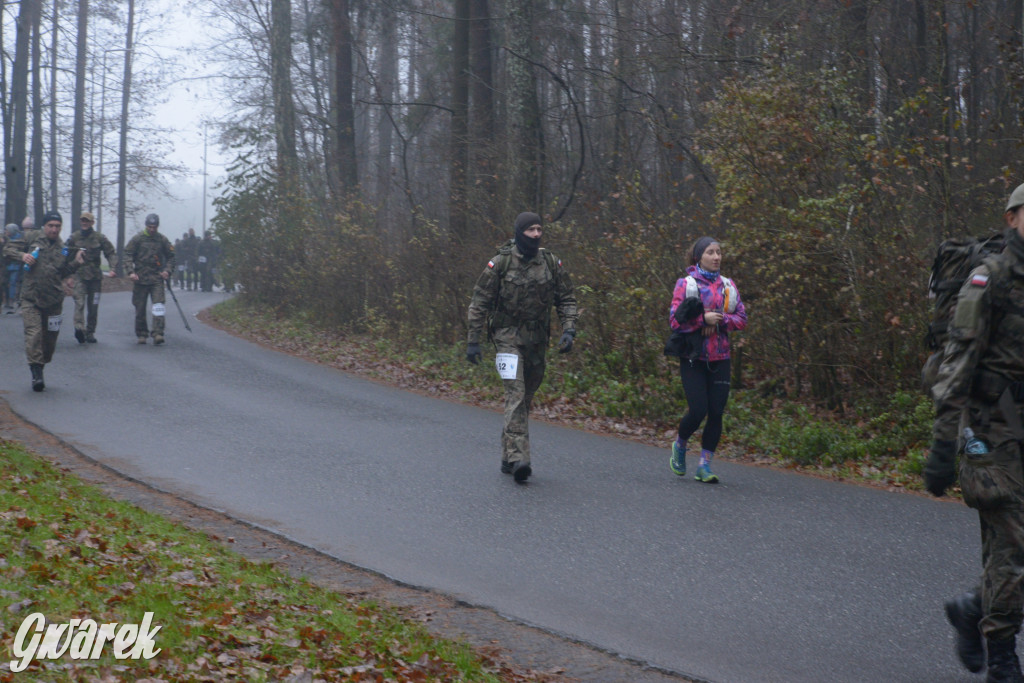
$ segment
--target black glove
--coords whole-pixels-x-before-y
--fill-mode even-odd
[[[571,351],[573,345],[575,333],[574,330],[565,330],[562,335],[559,342],[559,353],[567,353]]]
[[[684,299],[676,309],[674,313],[675,320],[680,324],[685,324],[703,315],[704,311],[704,307],[703,303],[699,297],[689,297]]]
[[[953,485],[956,480],[955,461],[957,447],[955,441],[943,440],[934,440],[923,473],[926,489],[936,497],[943,496],[947,488]]]
[[[476,343],[469,343],[467,347],[466,357],[469,362],[474,365],[479,364],[482,356],[480,344]]]

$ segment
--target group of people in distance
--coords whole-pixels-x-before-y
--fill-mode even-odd
[[[82,212],[79,226],[66,241],[61,240],[62,216],[58,211],[49,211],[41,217],[41,229],[34,229],[27,218],[23,228],[12,224],[6,227],[3,251],[6,262],[19,268],[18,299],[24,327],[25,348],[31,375],[31,388],[37,392],[45,390],[44,368],[52,359],[63,320],[63,303],[68,290],[72,291],[75,303],[74,336],[80,344],[94,343],[103,277],[115,277],[118,261],[115,248],[105,236],[95,230],[95,218],[91,212]],[[146,216],[144,229],[132,237],[124,249],[124,271],[133,283],[132,303],[135,309],[135,334],[139,344],[146,344],[150,336],[156,346],[165,342],[165,286],[174,267],[175,258],[174,249],[169,240],[159,232],[160,216],[152,213]],[[106,257],[109,269],[105,276],[101,268],[101,257]],[[149,326],[147,313],[152,313],[152,331]]]
[[[180,290],[200,290],[206,292],[212,292],[215,285],[219,284],[220,245],[207,230],[201,239],[195,235],[195,229],[191,229],[174,242],[176,261],[174,280]]]

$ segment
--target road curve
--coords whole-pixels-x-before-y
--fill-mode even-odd
[[[976,518],[962,505],[831,482],[774,470],[721,462],[716,469],[723,482],[714,487],[671,475],[667,450],[535,422],[531,425],[535,476],[523,487],[498,471],[499,413],[405,392],[259,347],[199,323],[194,314],[225,295],[178,292],[195,333],[186,332],[170,301],[166,346],[136,345],[129,292],[103,295],[97,344],[78,345],[71,333],[71,300],[54,361],[46,369],[46,392],[31,392],[19,315],[0,315],[0,335],[9,357],[0,369],[2,394],[16,413],[119,472],[277,532],[331,555],[412,585],[431,588],[533,625],[672,671],[706,681],[969,681],[953,656],[952,633],[942,615],[941,600],[977,581],[979,547]]]

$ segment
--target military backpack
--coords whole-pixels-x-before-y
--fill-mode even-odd
[[[946,342],[949,336],[949,324],[956,306],[958,295],[969,274],[980,265],[985,258],[1003,252],[1008,237],[1004,232],[985,237],[948,238],[939,245],[932,265],[928,288],[929,298],[933,299],[932,316],[925,339],[928,348],[932,351],[922,371],[922,384],[925,391],[929,392],[935,380]]]

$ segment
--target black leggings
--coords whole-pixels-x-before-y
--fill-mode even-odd
[[[697,360],[692,362],[683,359],[680,366],[680,374],[688,407],[688,411],[680,421],[678,430],[680,441],[687,441],[696,430],[707,416],[707,421],[702,434],[702,449],[714,452],[720,439],[722,431],[722,420],[730,389],[731,365],[730,359],[711,362]]]

